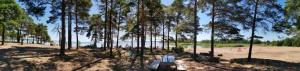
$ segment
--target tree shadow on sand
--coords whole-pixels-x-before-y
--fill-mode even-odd
[[[56,70],[57,66],[53,63],[44,63],[38,64],[38,65],[33,63],[33,62],[26,61],[26,60],[17,61],[13,61],[9,60],[11,61],[0,61],[2,66],[3,65],[5,66],[0,67],[0,70],[3,71],[16,71],[14,70],[21,71],[40,71],[47,70],[52,71]],[[5,62],[5,64],[2,64],[2,62]]]
[[[58,53],[59,50],[54,48],[47,48],[31,47],[15,47],[11,48],[5,49],[0,49],[0,61],[1,59],[16,58],[27,58],[38,57],[47,56],[51,56],[57,53]]]
[[[249,62],[248,63],[247,58],[239,58],[237,59],[233,59],[229,62],[234,63],[245,64],[258,65],[267,66],[267,70],[276,71],[281,71],[285,70],[290,71],[295,71],[300,70],[300,63],[295,63],[283,61],[278,60],[264,59],[256,58],[252,58],[251,62]]]
[[[58,52],[58,49],[51,48],[47,48],[31,47],[11,47],[13,48],[4,49],[0,49],[0,66],[1,64],[0,70],[3,71],[11,71],[15,70],[22,71],[33,71],[50,70],[56,70],[56,66],[55,64],[50,62],[51,63],[46,63],[34,64],[38,62],[36,61],[28,61],[23,59],[26,58],[32,58],[45,57],[49,57],[53,56],[55,52]]]
[[[193,71],[200,71],[198,70],[203,71],[204,69],[204,71],[208,70],[219,71],[242,71],[247,70],[245,71],[259,70],[257,69],[244,67],[239,65],[234,65],[228,62],[230,61],[226,60],[225,60],[218,57],[213,57],[213,58],[208,55],[198,54],[196,55],[196,59],[193,59],[193,55],[194,55],[193,53],[185,52],[181,53],[176,53],[176,59],[178,60],[182,60],[186,62],[183,64],[187,65],[187,69]]]
[[[110,51],[99,48],[81,48],[83,49],[87,51],[88,52],[83,52],[79,51],[78,54],[78,55],[82,55],[78,57],[75,57],[77,58],[72,61],[75,62],[80,62],[80,66],[73,69],[72,71],[83,70],[91,67],[97,64],[103,60],[104,59],[106,59],[110,57],[109,52]],[[87,58],[88,56],[88,60]]]

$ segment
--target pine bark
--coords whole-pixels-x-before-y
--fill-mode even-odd
[[[61,27],[62,31],[62,39],[60,47],[61,47],[60,50],[60,56],[65,56],[65,52],[64,54],[65,50],[66,35],[65,37],[66,34],[65,31],[66,33],[65,28],[65,8],[66,8],[65,4],[65,0],[62,0],[61,4],[62,4],[61,12],[62,12],[61,16],[61,20],[62,24],[61,22],[62,25],[62,29]]]
[[[256,23],[256,19],[258,4],[259,0],[256,0],[255,5],[255,11],[252,24],[252,29],[251,33],[250,46],[248,56],[247,60],[249,61],[247,62],[251,62],[251,57],[252,51],[253,43],[255,32]]]

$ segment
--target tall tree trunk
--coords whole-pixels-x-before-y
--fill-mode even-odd
[[[75,27],[76,35],[76,49],[80,48],[79,47],[79,41],[78,34],[79,30],[77,29],[79,29],[78,24],[78,14],[77,16],[78,12],[78,6],[77,5],[78,1],[76,0],[75,5],[76,3],[75,8],[75,19],[76,29]]]
[[[137,27],[138,25],[137,32],[137,51],[139,54],[139,49],[140,35],[140,21],[139,23],[140,17],[139,18],[140,10],[139,12],[140,4],[140,0],[138,0],[138,1],[137,5],[138,3],[137,7],[138,5],[137,10]]]
[[[133,42],[134,40],[133,41],[134,37],[133,38],[134,35],[131,31],[131,46],[133,49]]]
[[[5,33],[6,29],[4,24],[2,22],[2,30],[3,28],[2,33],[2,45],[4,45],[5,39]]]
[[[178,33],[177,29],[179,22],[179,18],[180,14],[179,11],[177,17],[176,22],[176,26],[177,26],[175,30],[175,48],[179,47],[178,46]]]
[[[163,29],[162,32],[163,30],[162,41],[162,48],[164,48],[165,44],[165,20],[164,18],[162,23],[164,23],[162,25]]]
[[[61,45],[62,39],[61,31],[57,32],[59,33],[59,45]]]
[[[111,17],[110,21],[111,19],[110,30],[110,44],[111,48],[115,47],[113,45],[114,41],[113,40],[113,34],[114,36],[113,31],[113,24],[116,24],[117,22],[115,16],[115,14],[113,14],[115,9],[115,5],[114,2],[113,4],[114,0],[111,0]]]
[[[212,23],[211,28],[212,26],[211,37],[211,52],[210,53],[211,57],[214,57],[214,29],[215,25],[214,27],[215,22],[214,24],[215,14],[215,0],[213,0],[213,4],[212,8],[213,6],[212,11]]]
[[[23,40],[22,30],[20,30],[21,29],[23,28],[23,24],[22,22],[20,27],[22,28],[19,29],[19,35],[19,40],[21,40],[21,45],[23,45],[23,42],[24,38]]]
[[[21,45],[23,45],[23,40],[24,42],[23,36],[21,31],[20,30],[20,35]],[[22,28],[22,25],[21,26]]]
[[[152,34],[153,36],[152,28],[153,30],[152,25],[154,23],[151,23],[150,26],[150,52],[152,52],[152,48],[153,48],[152,44],[153,40],[152,42]],[[152,16],[152,15],[151,14],[151,16]],[[153,22],[153,21],[152,20],[152,22]]]
[[[118,49],[119,45],[119,37],[120,25],[117,27],[117,33],[116,37],[117,35],[116,46]],[[120,24],[120,23],[119,22],[119,24]]]
[[[141,8],[142,9],[141,12],[141,21],[142,31],[141,42],[142,40],[141,51],[141,61],[140,59],[141,63],[140,61],[141,65],[141,69],[140,67],[141,71],[144,71],[144,53],[145,43],[146,39],[144,38],[146,38],[145,33],[145,29],[144,16],[144,0],[141,0],[142,5]]]
[[[113,7],[113,0],[111,0],[110,3],[111,9],[109,13],[110,13],[109,16],[110,14],[109,18],[110,17],[109,32],[109,44],[108,44],[110,48],[110,56],[112,59],[113,55],[112,48],[113,48],[112,43],[113,43],[112,38],[112,29],[113,19],[112,15],[113,17],[112,13]]]
[[[256,23],[256,19],[258,4],[259,0],[256,0],[255,5],[255,11],[252,24],[252,28],[251,35],[250,46],[248,56],[248,62],[251,62],[251,58],[252,50],[253,43],[255,32]]]
[[[61,12],[62,12],[61,16],[62,28],[61,27],[62,31],[62,39],[60,47],[61,47],[60,50],[60,56],[65,56],[65,52],[64,54],[65,50],[65,46],[66,38],[65,34],[66,36],[65,31],[66,33],[65,28],[65,8],[66,8],[65,4],[65,0],[62,0],[61,4],[62,4]]]
[[[156,41],[156,36],[157,32],[156,31],[157,27],[155,25],[154,27],[154,47],[156,48],[157,47],[156,43],[157,39]]]
[[[72,46],[72,7],[70,3],[73,1],[71,0],[67,1],[69,2],[68,5],[68,50],[70,50]]]
[[[17,29],[17,43],[20,43],[20,30],[22,28]]]
[[[94,36],[94,45],[93,43],[95,49],[96,47],[97,49],[97,38],[98,40],[97,36]]]
[[[122,8],[121,7],[123,6],[120,6],[119,11],[120,11],[119,14],[118,20],[119,18],[118,22],[117,31],[117,36],[116,47],[119,47],[119,34],[121,21],[121,16]]]
[[[137,53],[139,53],[140,45],[140,33],[138,29],[139,34],[138,32],[137,34],[137,38],[136,36],[137,41],[137,45],[136,49]]]
[[[193,56],[195,60],[196,58],[196,54],[197,40],[197,35],[198,27],[197,14],[197,0],[193,0],[195,1],[194,6],[194,56]]]
[[[104,44],[104,48],[106,51],[107,43],[107,31],[108,17],[108,0],[105,0],[105,18],[104,31],[104,41],[103,46]]]
[[[36,43],[34,42],[35,40],[35,36],[37,35],[33,35],[32,38],[32,44]],[[60,42],[61,44],[61,39]]]
[[[167,35],[168,37],[167,36],[168,40],[167,44],[168,42],[168,47],[166,48],[170,48],[170,32],[171,28],[170,30],[171,24],[170,26],[171,23],[169,19],[168,26],[168,31]],[[164,49],[164,48],[163,47],[163,49]]]

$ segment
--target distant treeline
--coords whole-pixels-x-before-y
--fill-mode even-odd
[[[274,41],[268,43],[267,41],[267,43],[274,46],[291,46],[300,47],[300,37],[290,37],[292,38],[287,38],[282,40]]]
[[[287,46],[300,47],[300,42],[299,44],[300,40],[300,37],[290,37],[292,38],[287,38],[282,40],[272,41],[266,41],[256,40],[258,39],[254,40],[254,42],[252,43],[257,44],[262,44],[276,46]],[[215,43],[228,44],[235,43],[248,44],[251,42],[248,40],[243,39],[241,40],[216,40]],[[210,40],[204,40],[202,41],[200,42],[202,43],[210,43]]]
[[[248,40],[242,39],[240,40],[215,40],[215,43],[224,43],[222,44],[231,43],[239,43],[244,44],[248,44],[251,42]],[[266,43],[260,40],[257,40],[257,39],[252,42],[255,44],[261,44]],[[202,41],[200,42],[202,43],[210,43],[210,40],[204,40]]]

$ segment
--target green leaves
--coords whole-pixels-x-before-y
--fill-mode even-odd
[[[286,4],[285,10],[285,14],[287,18],[287,19],[292,20],[288,23],[295,23],[293,25],[297,27],[297,29],[300,29],[300,1],[298,0],[286,0],[285,4]]]
[[[53,2],[56,2],[60,0],[18,0],[22,3],[20,4],[24,4],[26,8],[26,10],[28,14],[36,17],[40,17],[45,15],[45,12],[47,5],[57,5]],[[51,7],[54,8],[56,7]]]
[[[75,10],[78,10],[78,13],[75,14],[78,14],[79,18],[83,19],[87,19],[89,16],[89,11],[92,5],[92,4],[91,0],[76,0],[76,6]]]
[[[22,10],[17,3],[13,0],[1,0],[0,3],[0,21],[3,21],[1,22],[11,20],[16,20],[19,16],[20,18],[21,13],[22,15]]]
[[[85,36],[89,37],[93,37],[100,36],[101,39],[102,37],[103,32],[100,30],[103,30],[104,26],[102,25],[106,24],[101,20],[101,15],[99,14],[96,14],[92,15],[89,19],[89,29],[87,31],[87,35]]]

